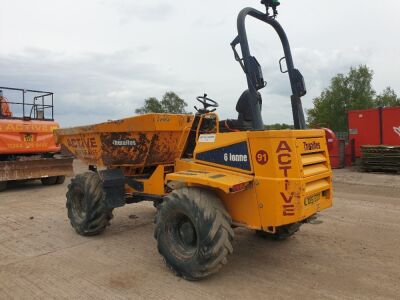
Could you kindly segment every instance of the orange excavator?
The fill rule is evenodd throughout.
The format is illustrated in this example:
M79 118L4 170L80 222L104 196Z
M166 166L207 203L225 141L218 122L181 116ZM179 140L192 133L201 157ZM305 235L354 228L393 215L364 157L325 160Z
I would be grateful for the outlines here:
M54 109L53 100L54 94L50 92L39 91L4 87L0 87L0 191L6 190L9 181L40 179L43 185L47 185L60 184L64 182L65 176L69 176L73 174L72 163L73 158L60 155L60 145L57 144L53 135L53 130L59 128L59 124L54 121Z

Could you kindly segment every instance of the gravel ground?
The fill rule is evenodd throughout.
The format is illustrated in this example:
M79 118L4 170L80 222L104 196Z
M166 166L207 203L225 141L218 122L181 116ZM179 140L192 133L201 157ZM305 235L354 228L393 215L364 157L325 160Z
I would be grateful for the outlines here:
M38 182L17 184L0 194L0 299L32 299L55 298L82 299L281 299L289 298L306 299L355 299L400 299L400 190L396 184L389 186L381 182L394 183L400 176L387 180L386 175L374 174L357 175L344 171L335 172L334 207L320 214L320 224L305 224L298 233L287 241L279 242L263 240L249 230L235 229L234 252L226 266L217 275L200 282L188 282L174 276L165 266L157 251L153 234L155 209L147 203L126 206L116 210L112 225L103 235L89 238L78 236L72 229L66 216L65 196L68 179L64 185L44 187ZM360 185L350 184L355 177ZM77 163L76 169L80 170L84 167Z

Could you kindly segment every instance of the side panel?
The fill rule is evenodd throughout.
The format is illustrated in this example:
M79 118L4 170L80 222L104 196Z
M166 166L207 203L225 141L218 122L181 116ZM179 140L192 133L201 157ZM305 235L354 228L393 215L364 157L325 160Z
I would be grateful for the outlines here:
M285 225L303 220L321 210L330 207L332 203L331 184L331 175L329 157L324 137L306 138L274 138L252 137L250 142L252 157L254 163L256 192L261 214L262 227L266 230L270 227Z
M52 131L60 126L56 123L47 121L27 121L12 119L0 119L0 154L23 154L36 153L59 152L60 148L57 144L56 146L55 138Z
M97 165L102 165L101 154L101 146L100 136L96 134L90 133L86 133L88 134L80 135L76 134L63 137L60 141L63 145L68 151L69 153L82 160L89 164Z
M140 192L146 194L150 194L160 196L165 195L165 186L164 184L166 169L172 169L172 165L158 165L154 171L149 178L142 179L133 177L126 177L125 184L125 189L127 193L136 193Z
M349 136L350 140L355 139L355 151L356 157L361 157L361 145L379 145L380 143L379 113L379 109L371 109L369 110L363 110L349 111L348 116L349 132Z
M388 145L394 145L399 146L400 144L400 107L393 107L389 108L384 108L382 113L383 113L382 117L383 121L383 144Z
M254 164L257 200L260 204L260 211L262 227L266 228L280 224L291 223L292 218L286 220L282 223L283 214L291 214L295 211L295 207L299 205L301 194L301 181L299 177L300 170L297 163L294 159L296 151L295 139L279 138L272 138L268 139L260 137L261 138L251 138L250 142L252 157Z
M227 194L220 191L217 192L218 195L223 202L228 212L231 216L234 224L238 226L242 226L253 229L260 229L262 226L261 218L259 208L259 204L257 200L256 194L256 190L253 185L252 187L242 192L231 194Z
M235 132L231 133L223 133L200 135L196 146L194 155L197 162L229 170L251 174L253 170L250 157L250 153L248 145L248 141L247 132Z

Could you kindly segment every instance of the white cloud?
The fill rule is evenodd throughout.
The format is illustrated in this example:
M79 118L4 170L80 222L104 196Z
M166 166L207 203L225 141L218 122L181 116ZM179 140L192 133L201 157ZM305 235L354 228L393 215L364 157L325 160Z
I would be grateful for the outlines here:
M3 0L0 15L0 84L26 88L50 90L55 92L57 118L64 125L89 123L118 118L131 114L144 98L152 96L160 97L165 91L172 90L181 95L192 107L195 103L194 97L205 92L220 102L220 118L236 118L235 103L246 86L245 77L238 64L234 60L229 44L236 35L236 15L242 7L251 6L262 9L258 1L251 0L235 1L216 1L156 0L152 2L120 0L55 1L45 0L32 1L12 0ZM304 107L310 108L312 101L329 83L330 78L338 73L347 72L350 66L366 63L375 71L375 86L379 91L389 84L400 94L400 78L397 74L400 67L400 40L396 39L400 21L396 14L400 7L400 2L385 0L379 6L374 2L359 0L348 1L345 6L326 0L317 1L307 0L302 1L286 0L280 7L279 20L286 30L292 47L295 65L304 75L309 92L304 98ZM291 124L290 89L287 76L279 73L278 61L282 54L279 41L271 29L249 20L248 29L252 51L264 68L264 75L269 84L263 91L263 116L266 123L286 122Z

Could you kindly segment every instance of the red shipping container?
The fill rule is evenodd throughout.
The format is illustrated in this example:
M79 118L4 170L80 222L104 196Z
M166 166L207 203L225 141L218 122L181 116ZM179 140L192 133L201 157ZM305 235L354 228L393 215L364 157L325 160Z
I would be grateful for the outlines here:
M354 146L353 146L351 142L347 143L349 144L345 144L345 166L352 166L353 162L352 150Z
M400 107L389 107L382 110L382 126L383 140L382 140L384 145L393 145L400 146Z
M327 145L330 157L330 162L332 170L333 169L337 169L344 168L345 166L345 140L343 139L338 139L333 131L327 128L321 128L325 130Z
M349 111L348 115L349 137L350 143L353 138L355 141L355 157L361 157L361 145L381 145L380 132L380 116L379 109L369 109L367 110L357 110Z

